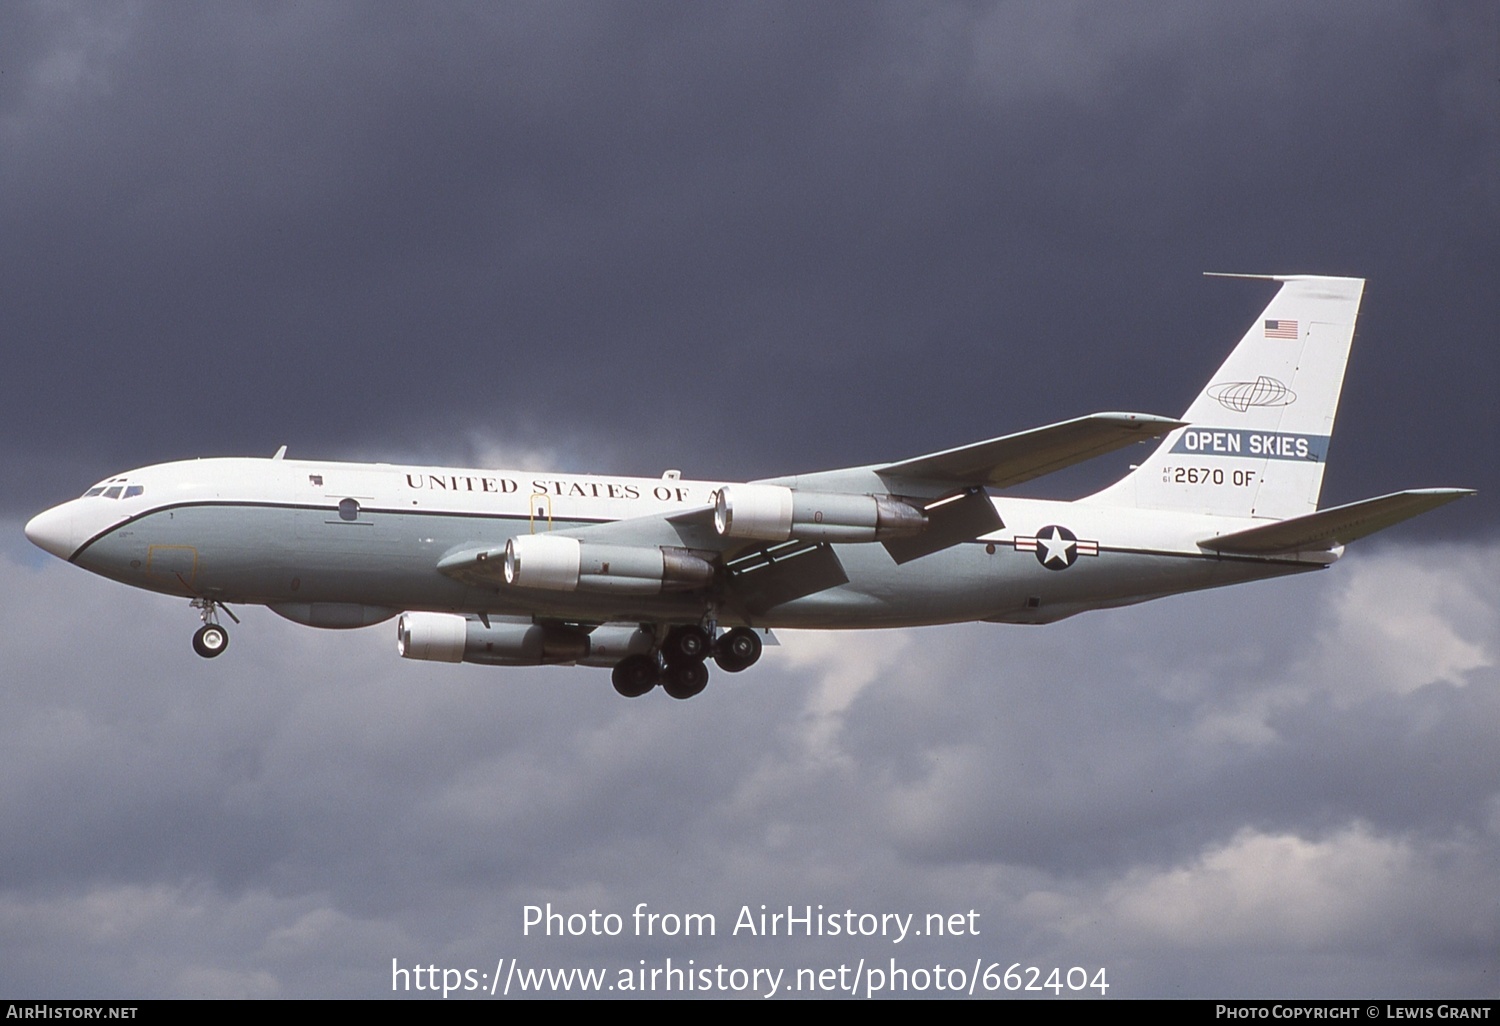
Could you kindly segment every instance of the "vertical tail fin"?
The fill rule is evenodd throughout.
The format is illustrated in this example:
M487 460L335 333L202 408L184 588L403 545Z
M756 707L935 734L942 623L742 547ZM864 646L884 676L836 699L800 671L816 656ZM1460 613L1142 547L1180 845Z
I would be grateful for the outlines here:
M1315 276L1233 276L1265 277L1282 283L1281 288L1181 419L1190 425L1169 433L1150 457L1124 478L1085 501L1230 516L1284 519L1316 511L1330 438L1364 284L1364 279Z

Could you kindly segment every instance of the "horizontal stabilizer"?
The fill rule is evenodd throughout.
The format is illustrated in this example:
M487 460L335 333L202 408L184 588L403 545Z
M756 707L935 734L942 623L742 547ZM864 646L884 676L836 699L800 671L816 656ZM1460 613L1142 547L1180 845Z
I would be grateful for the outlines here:
M878 475L999 488L1012 486L1124 447L1135 442L1157 438L1185 425L1183 421L1136 413L1099 413L874 468Z
M1405 491L1328 509L1198 542L1201 547L1225 553L1252 555L1267 555L1300 551L1327 551L1379 531L1475 492L1467 489L1425 489Z

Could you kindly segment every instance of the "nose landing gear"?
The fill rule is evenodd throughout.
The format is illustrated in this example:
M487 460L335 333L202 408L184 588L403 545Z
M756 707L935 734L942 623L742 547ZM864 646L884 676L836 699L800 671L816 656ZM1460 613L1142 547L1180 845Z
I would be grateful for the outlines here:
M192 599L191 606L199 610L203 625L193 634L192 643L194 651L203 658L214 658L221 654L228 646L229 636L228 630L219 624L217 614L220 609L237 624L241 621L228 607L212 599L200 597Z
M212 658L222 653L227 647L229 639L227 630L218 624L206 624L193 634L192 644L196 653L205 658Z

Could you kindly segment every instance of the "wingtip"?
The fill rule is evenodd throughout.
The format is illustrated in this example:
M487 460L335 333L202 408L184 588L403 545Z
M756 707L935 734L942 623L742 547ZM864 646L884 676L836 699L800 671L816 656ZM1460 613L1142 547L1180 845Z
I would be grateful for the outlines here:
M1094 414L1091 419L1113 422L1122 426L1138 430L1149 431L1154 434L1164 434L1182 427L1188 426L1188 422L1179 419L1141 413L1120 411L1110 411Z
M1433 488L1407 489L1403 494L1436 497L1443 497L1454 500L1474 496L1478 494L1477 490L1469 488L1449 487L1435 487Z
M1275 281L1284 283L1299 282L1327 282L1338 281L1363 283L1365 279L1357 276L1343 275L1308 274L1265 274L1230 272L1212 272L1204 271L1203 276L1243 279Z

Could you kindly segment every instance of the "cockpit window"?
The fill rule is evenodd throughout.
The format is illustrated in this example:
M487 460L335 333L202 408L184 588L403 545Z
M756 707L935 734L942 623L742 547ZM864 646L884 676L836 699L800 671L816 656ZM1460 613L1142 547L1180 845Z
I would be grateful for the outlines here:
M126 484L124 478L115 478L89 489L85 494L84 498L100 496L109 499L133 498L144 494L144 485Z

